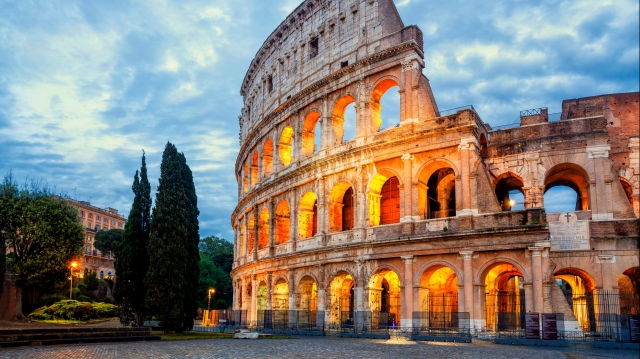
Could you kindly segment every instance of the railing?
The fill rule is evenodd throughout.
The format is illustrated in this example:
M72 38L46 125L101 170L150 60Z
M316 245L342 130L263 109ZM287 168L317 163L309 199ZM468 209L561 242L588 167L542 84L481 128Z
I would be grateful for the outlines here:
M465 105L467 106L463 106L451 109L440 111L439 110L438 117L442 117L457 113L459 111L465 110L469 109L475 111L474 107L471 105Z
M413 312L412 327L412 334L424 336L447 337L459 336L467 337L471 337L470 320L470 314L467 312L445 312L431 311L429 312Z
M388 312L364 311L352 311L348 312L340 312L340 322L339 333L366 334L389 334L389 329L397 327L395 321L389 326L390 316Z
M257 315L256 328L260 331L280 331L285 332L298 331L307 331L324 332L325 328L324 318L326 312L313 310L258 310Z
M520 117L528 116L539 115L541 114L542 110L547 110L547 108L545 107L543 108L539 108L527 110L520 111Z

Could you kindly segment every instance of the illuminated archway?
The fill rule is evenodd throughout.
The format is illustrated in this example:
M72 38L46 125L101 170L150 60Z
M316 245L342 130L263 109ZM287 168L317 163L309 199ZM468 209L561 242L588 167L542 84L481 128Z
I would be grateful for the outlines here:
M401 307L400 282L399 277L395 271L387 268L383 268L375 272L371 277L368 284L369 294L369 304L372 314L373 323L378 323L389 326L400 325ZM381 315L387 317L386 321L383 317L376 317Z
M313 237L317 232L317 196L312 192L307 192L302 197L299 204L298 227L298 238L303 239Z
M420 280L419 301L420 312L424 313L425 325L431 327L452 327L452 320L457 319L451 314L458 312L458 278L454 270L442 264L436 264L426 269L421 276Z
M486 326L495 330L513 330L517 328L524 328L525 323L524 318L526 311L526 298L523 283L523 275L519 268L514 264L502 262L498 262L493 264L484 270L483 281L485 285L485 300Z
M245 224L244 220L241 220L240 223L239 227L240 237L240 255L245 255L245 245L246 239Z
M259 233L258 237L259 249L267 248L269 244L269 224L270 218L268 210L265 208L260 212L259 221Z
M258 152L254 152L251 163L251 187L254 188L258 182L259 178L258 174L259 162L259 156Z
M372 128L374 132L378 132L380 129L383 122L381 115L381 101L384 94L390 89L394 87L399 87L399 83L393 79L384 79L376 84L372 92L370 105L372 120Z
M517 209L524 206L524 194L523 189L524 185L522 179L518 176L510 172L502 175L498 178L495 187L495 191L496 197L501 206L502 211L511 211L514 207Z
M257 295L257 299L256 303L258 312L259 311L263 311L267 309L268 305L267 300L268 302L268 292L266 282L263 281L262 280L258 286L258 290L256 294Z
M551 207L549 212L580 210L589 210L589 179L585 170L576 164L568 163L563 163L555 166L548 170L544 182L544 194L545 208ZM575 205L571 203L559 203L552 207L552 199L546 194L555 187L564 187L569 188L576 192L576 200ZM557 198L559 196L553 195Z
M420 170L418 178L418 214L421 218L426 219L452 217L456 216L456 202L455 183L456 173L452 166L449 162L442 160L438 160L429 163Z
M316 136L319 136L316 132L317 125L320 118L320 114L316 111L311 111L306 117L304 121L302 135L302 155L305 157L310 156L316 152L320 148L316 148Z
M353 314L355 310L355 295L354 291L355 283L353 277L348 272L339 272L332 280L330 284L330 295L331 299L330 308L330 322L333 324L353 324Z
M354 224L354 195L352 186L348 182L340 181L334 185L331 191L329 205L329 230L332 232L337 232L351 230Z
M369 222L371 226L375 226L387 224L399 223L400 215L400 193L399 186L401 185L400 178L395 172L389 169L381 169L372 179L369 185L369 189L368 198L369 196L368 210Z
M289 287L287 281L283 278L279 278L276 282L273 289L273 310L289 310Z
M278 147L279 157L281 162L284 166L288 166L292 162L293 158L293 151L294 129L290 126L286 126L283 130L281 134L279 143Z
M624 271L619 277L618 281L620 308L620 314L627 315L640 315L640 267L633 267Z
M297 308L300 310L304 310L313 312L317 311L318 299L317 283L312 277L307 275L303 277L300 281L298 286L297 299Z
M248 219L248 229L247 233L248 237L248 252L250 253L253 251L254 247L254 243L255 219L253 215L250 215Z
M335 146L343 143L345 139L344 137L345 133L345 113L348 106L355 103L355 99L350 95L346 95L339 98L336 102L333 109L332 114L332 126L335 138ZM350 124L355 127L355 123ZM355 122L355 118L351 121Z
M625 178L619 177L620 182L622 186L626 196L632 208L634 208L633 191L633 189L631 185Z
M263 150L262 164L263 168L263 172L262 177L266 177L270 176L273 170L273 141L268 138L264 145Z
M248 160L245 164L243 174L243 189L244 193L247 193L249 190L249 178L250 168Z
M290 237L290 208L287 201L283 199L278 205L276 209L275 226L275 240L276 244L283 244L289 241Z
M564 268L555 272L554 276L558 284L569 307L572 311L581 328L586 332L596 331L596 312L595 308L597 304L594 300L593 292L595 288L595 281L591 275L581 269L575 268ZM569 318L565 318L566 322Z

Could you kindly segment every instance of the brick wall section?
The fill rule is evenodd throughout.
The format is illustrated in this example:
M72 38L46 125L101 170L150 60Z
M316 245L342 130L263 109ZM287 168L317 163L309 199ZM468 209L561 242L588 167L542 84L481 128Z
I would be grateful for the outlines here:
M16 299L16 288L15 283L11 280L7 278L3 284L2 290L0 293L0 320L10 320L13 316L15 311Z

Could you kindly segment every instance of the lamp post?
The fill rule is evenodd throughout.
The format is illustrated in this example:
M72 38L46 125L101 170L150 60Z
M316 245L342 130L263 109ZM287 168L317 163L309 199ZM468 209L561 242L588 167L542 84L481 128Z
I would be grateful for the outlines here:
M208 311L210 311L210 303L212 295L213 294L215 293L215 289L214 288L210 288L208 292Z
M70 271L70 299L72 299L73 280L73 269L77 266L77 262L73 261L71 264Z

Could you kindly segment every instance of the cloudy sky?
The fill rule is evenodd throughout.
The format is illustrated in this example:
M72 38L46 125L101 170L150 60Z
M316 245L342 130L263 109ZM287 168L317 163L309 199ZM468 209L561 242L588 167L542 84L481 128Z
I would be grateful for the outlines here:
M132 201L131 182L145 149L153 191L156 187L162 150L168 140L184 152L194 174L199 201L201 236L216 235L232 240L229 216L235 206L237 190L233 168L238 149L238 116L243 103L238 91L247 68L265 38L301 0L141 0L137 1L85 0L0 0L0 176L11 170L19 179L36 177L65 190L71 196L100 207L112 206L127 215ZM550 113L561 111L561 100L607 93L639 91L639 6L637 0L533 1L395 0L405 24L417 24L424 32L426 70L440 110L473 104L483 119L493 126L512 123L523 109L549 107Z

